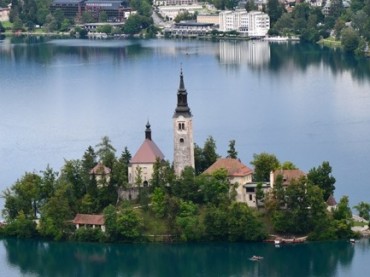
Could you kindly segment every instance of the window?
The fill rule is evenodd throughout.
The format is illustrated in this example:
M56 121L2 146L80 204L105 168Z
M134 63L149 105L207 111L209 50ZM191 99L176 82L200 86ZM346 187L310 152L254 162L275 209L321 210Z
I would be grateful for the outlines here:
M253 199L253 198L252 194L249 194L249 201L252 201Z
M178 125L178 129L181 130L185 130L185 123L183 122L179 122Z
M184 139L182 138L180 138L180 143L184 143Z

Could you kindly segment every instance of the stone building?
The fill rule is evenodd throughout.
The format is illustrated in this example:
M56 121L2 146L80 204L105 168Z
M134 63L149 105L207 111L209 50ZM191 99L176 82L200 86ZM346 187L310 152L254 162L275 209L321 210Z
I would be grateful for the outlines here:
M132 185L136 185L139 178L141 179L141 185L146 186L150 185L150 181L152 177L153 171L153 166L158 158L160 161L164 160L164 156L159 148L152 139L151 135L151 131L149 121L146 125L145 135L145 139L141 146L131 160L129 165L128 172L129 183Z
M174 138L174 158L173 162L176 175L179 176L185 167L189 166L195 168L194 151L193 131L192 122L192 116L187 100L187 91L185 88L182 69L181 71L180 76L180 83L179 88L177 94L177 106L175 112L173 116Z

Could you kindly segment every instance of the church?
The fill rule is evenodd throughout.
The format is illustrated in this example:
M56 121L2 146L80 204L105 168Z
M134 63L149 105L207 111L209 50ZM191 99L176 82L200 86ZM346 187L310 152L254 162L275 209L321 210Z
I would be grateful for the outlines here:
M173 162L176 175L180 176L185 167L190 166L195 168L194 151L193 129L192 122L192 114L187 101L187 91L185 87L183 73L181 69L180 74L180 82L177 94L177 105L173 117L173 128L174 150ZM164 156L162 152L152 139L151 126L149 122L146 124L145 137L143 142L131 160L128 171L129 184L132 186L146 186L150 185L150 181L153 173L153 166L157 160L164 161Z

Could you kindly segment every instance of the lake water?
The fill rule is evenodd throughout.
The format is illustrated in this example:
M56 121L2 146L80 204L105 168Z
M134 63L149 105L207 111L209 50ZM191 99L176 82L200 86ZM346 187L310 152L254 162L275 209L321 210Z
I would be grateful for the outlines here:
M369 270L370 244L368 239L359 241L354 245L344 241L319 243L307 243L299 245L286 245L276 249L272 244L255 243L207 244L176 244L172 245L156 244L100 244L78 243L51 243L29 240L6 239L8 240L0 240L0 275L9 277L16 276L266 276L299 277L310 276L368 276ZM248 260L253 255L263 256L263 260L256 262Z
M176 40L135 40L105 41L67 40L36 40L6 39L0 42L0 191L10 186L26 171L41 171L48 165L59 171L65 159L79 159L89 145L95 146L105 134L110 137L119 154L126 145L133 154L143 141L146 121L150 120L154 140L168 159L172 162L172 116L175 108L180 68L183 68L189 103L192 110L196 144L202 145L210 134L216 139L218 154L226 155L229 141L235 139L239 158L248 165L254 153L266 152L275 153L281 161L290 160L305 172L327 160L332 166L337 181L336 198L349 194L352 206L361 201L370 202L370 62L317 46L304 44L255 42ZM0 276L177 276L367 276L369 271L369 240L364 240L354 246L344 242L315 243L277 248L266 244L135 245L106 245L13 240L0 240ZM258 263L247 260L252 255L265 256L264 260Z
M202 146L206 138L211 135L216 140L218 153L225 156L230 139L235 139L239 158L248 166L254 153L267 152L276 154L280 161L290 160L305 172L325 161L329 161L333 168L333 174L336 178L336 199L349 194L351 205L370 200L370 62L311 44L225 41L218 42L189 40L127 40L107 41L22 39L15 38L0 41L0 191L10 186L26 171L42 171L48 164L58 172L66 159L76 159L81 157L89 145L95 146L104 135L109 136L119 155L126 145L133 155L144 139L145 125L148 119L152 126L153 138L168 160L173 161L172 116L175 108L180 68L184 71L185 85L189 94L188 99L193 115L195 143Z

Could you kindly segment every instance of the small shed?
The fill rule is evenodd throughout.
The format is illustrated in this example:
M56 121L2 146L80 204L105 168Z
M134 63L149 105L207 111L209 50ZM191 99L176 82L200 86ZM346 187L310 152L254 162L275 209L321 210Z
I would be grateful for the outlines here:
M91 228L95 229L96 228L100 228L104 233L105 231L105 220L103 215L83 214L77 214L72 222L76 227L76 229L83 228Z

